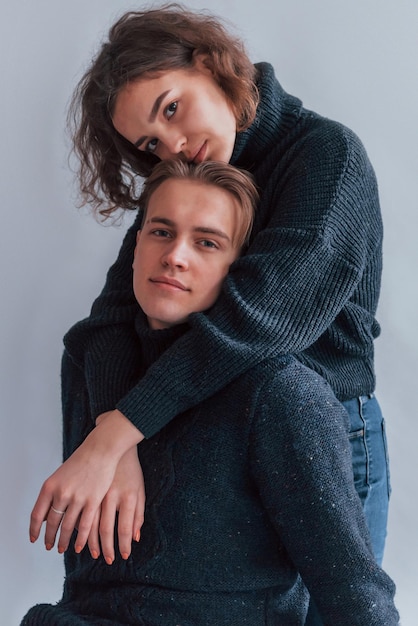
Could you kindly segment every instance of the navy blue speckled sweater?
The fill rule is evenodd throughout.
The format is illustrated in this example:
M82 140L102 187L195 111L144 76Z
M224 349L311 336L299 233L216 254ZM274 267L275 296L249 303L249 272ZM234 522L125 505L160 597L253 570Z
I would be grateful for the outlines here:
M83 368L89 384L92 413L96 415L116 407L148 437L157 432L175 416L215 393L255 364L272 356L294 354L303 363L320 373L329 382L340 401L374 391L373 340L380 332L375 316L380 286L382 227L375 175L362 145L351 130L303 108L299 100L289 95L280 87L269 64L258 64L260 99L256 120L248 130L238 134L231 163L252 171L262 192L248 253L233 264L220 299L208 314L193 314L191 328L137 383L138 349L133 331L136 306L132 289L132 258L138 221L128 231L116 262L109 271L103 292L94 303L90 317L75 325L65 336L65 345L73 360Z
M347 435L346 414L324 379L292 357L267 358L209 399L175 418L157 434L140 444L139 451L147 489L145 520L139 544L135 544L128 562L118 556L111 567L101 558L93 561L87 549L77 556L72 545L66 555L67 574L63 599L56 605L37 605L25 617L21 626L228 626L303 626L309 598L300 573L327 624L335 626L394 626L399 620L393 602L394 584L374 562L360 503L353 484L350 446ZM144 369L185 330L185 326L167 331L149 331L140 316L137 323L141 340ZM79 416L83 408L73 396L73 413ZM77 430L77 422L72 423L72 437Z

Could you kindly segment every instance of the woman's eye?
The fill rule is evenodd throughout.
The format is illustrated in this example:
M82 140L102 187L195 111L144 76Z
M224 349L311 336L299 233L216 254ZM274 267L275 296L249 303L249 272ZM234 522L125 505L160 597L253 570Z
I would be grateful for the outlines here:
M158 237L169 237L171 236L169 232L169 231L162 229L156 229L152 231L152 234Z
M169 119L174 115L177 109L178 103L177 101L174 101L167 106L166 111L166 117Z
M153 138L147 143L145 148L146 152L150 152L151 153L155 152L156 149L158 144L158 140L155 138Z

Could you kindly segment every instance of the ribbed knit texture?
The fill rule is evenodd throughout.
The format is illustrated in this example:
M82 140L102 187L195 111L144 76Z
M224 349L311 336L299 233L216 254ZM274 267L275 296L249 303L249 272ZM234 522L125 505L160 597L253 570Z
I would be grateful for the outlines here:
M193 314L190 329L147 373L139 383L134 384L139 353L132 335L135 312L131 265L139 218L127 233L117 261L109 271L103 292L94 304L89 318L75 325L65 337L65 345L73 360L81 366L88 380L93 415L118 407L147 437L157 432L175 416L212 395L256 363L273 356L293 354L302 362L318 372L327 380L341 401L374 391L373 341L380 332L375 317L380 287L382 228L375 176L362 144L350 130L303 108L299 100L287 94L278 83L269 64L258 64L260 99L256 120L248 130L238 134L231 163L252 171L262 192L248 253L233 264L218 302L209 313Z
M66 555L67 574L63 599L56 606L40 605L31 609L21 626L131 625L146 626L295 626L304 624L308 598L299 572L323 615L324 623L342 626L393 626L399 622L393 602L394 584L374 562L359 500L352 481L351 452L347 436L346 414L323 378L291 357L264 360L213 397L181 415L138 447L147 491L145 519L139 544L134 543L131 557L125 562L118 556L111 567L101 558L93 561L87 549L77 556L72 545ZM165 331L149 331L141 313L135 323L140 339L144 370L186 330L186 325Z

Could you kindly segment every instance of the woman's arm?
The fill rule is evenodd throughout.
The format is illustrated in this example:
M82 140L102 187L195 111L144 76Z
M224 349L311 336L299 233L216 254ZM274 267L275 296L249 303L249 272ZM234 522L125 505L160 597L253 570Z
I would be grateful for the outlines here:
M285 373L281 372L261 390L250 442L251 467L262 501L281 540L314 599L324 623L352 626L357 625L393 626L398 623L398 615L393 602L395 586L388 576L378 567L373 556L369 535L358 496L355 490L352 471L351 451L348 435L347 415L323 379L303 366L295 363Z
M54 545L58 529L61 527L58 545L58 551L63 552L67 549L71 535L76 527L78 532L75 548L77 552L81 551L86 543L97 518L98 511L114 479L119 462L127 452L143 439L141 433L117 410L111 412L91 431L83 442L63 464L44 482L32 512L30 524L30 538L33 543L39 536L42 523L46 520L45 543L47 549L51 549Z
M136 226L127 235L117 262L109 272L105 289L93 308L91 317L73 328L66 337L66 348L82 360L95 415L116 406L146 437L151 436L176 415L211 395L255 363L273 355L299 352L310 346L327 330L349 300L362 278L370 250L370 222L379 211L376 184L373 172L361 145L350 136L340 138L342 157L336 162L335 154L321 145L305 146L298 165L289 166L286 180L263 194L262 202L269 204L270 219L259 217L258 230L247 253L232 266L221 297L210 312L191 315L191 329L149 369L140 382L131 389L136 355L133 334L134 303L130 276ZM376 232L376 243L381 235Z
M142 214L138 213L134 223L127 232L117 259L108 272L106 282L102 292L93 304L90 316L74 325L67 333L64 338L66 362L70 360L81 369L88 391L90 409L93 418L109 410L113 410L120 399L135 386L138 376L140 353L134 322L138 311L138 305L135 299L132 286L132 264L137 232L142 222ZM67 366L62 372L64 388L65 378L70 374ZM65 414L65 402L73 399L63 397L63 409Z
M143 476L138 457L137 446L134 446L124 454L118 464L113 481L102 502L94 520L88 539L89 550L93 558L98 558L101 552L108 565L112 564L115 558L115 530L117 528L118 546L121 556L126 560L130 555L133 540L139 541L141 528L143 523L145 492Z

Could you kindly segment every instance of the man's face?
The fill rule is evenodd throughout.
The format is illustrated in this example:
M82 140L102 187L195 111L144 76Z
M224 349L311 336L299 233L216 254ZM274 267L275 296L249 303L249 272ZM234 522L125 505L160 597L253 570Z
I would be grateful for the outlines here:
M151 329L161 329L185 322L191 312L205 311L214 304L220 292L222 283L232 262L239 256L239 250L233 240L239 214L239 208L235 199L230 193L216 186L186 179L170 179L163 182L150 197L145 223L138 233L133 265L133 280L134 292L139 304L147 316Z

